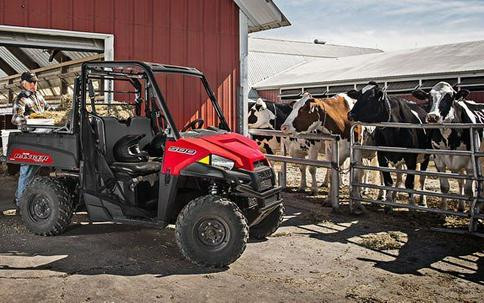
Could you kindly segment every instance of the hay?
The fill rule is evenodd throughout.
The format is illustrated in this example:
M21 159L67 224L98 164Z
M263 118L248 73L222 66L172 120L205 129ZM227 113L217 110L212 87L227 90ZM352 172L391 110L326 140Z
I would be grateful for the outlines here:
M29 116L30 119L50 119L54 120L54 125L59 126L65 125L70 118L72 109L72 98L68 95L61 96L60 104L55 110L51 110L40 113L34 113ZM107 116L114 117L121 121L125 121L134 116L131 105L123 103L118 103L114 102L110 105L96 105L96 113L100 116L105 117ZM89 105L87 109L90 113L92 110Z
M383 250L400 249L402 245L402 241L404 236L402 233L396 232L383 232L375 234L371 234L364 237L360 242L361 245L367 248L377 250Z
M303 214L300 218L303 220L308 222L312 224L325 223L330 223L331 221L328 215L329 214L324 213L320 211L311 211L311 212Z

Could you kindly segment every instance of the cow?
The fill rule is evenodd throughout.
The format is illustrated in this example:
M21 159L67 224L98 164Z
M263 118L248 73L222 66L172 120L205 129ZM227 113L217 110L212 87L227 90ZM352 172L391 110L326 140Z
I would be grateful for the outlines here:
M275 154L279 152L284 144L289 156L297 158L305 158L316 159L319 151L321 148L321 143L313 140L296 139L290 138L289 140L274 136L270 136L252 135L252 137L257 143L262 152L269 154ZM248 129L257 129L280 130L283 123L292 110L292 106L287 104L279 104L271 102L266 102L259 98L256 102L249 107L248 124ZM301 179L299 190L303 192L307 185L306 178L306 165L300 165ZM313 181L316 177L316 170L310 167L310 171ZM317 191L313 188L311 193L316 195Z
M346 93L352 98L358 100L348 114L348 119L352 121L357 121L369 123L392 122L423 124L428 113L415 103L399 97L389 96L375 82L371 81L368 85L358 91L352 90ZM375 130L375 145L380 146L410 148L418 148L425 149L430 148L430 141L426 131L421 129L397 128L385 128L377 127ZM397 166L404 163L409 170L415 170L418 162L422 171L426 171L429 161L429 156L421 154L377 151L378 166L387 167L392 164ZM408 189L414 189L414 174L407 174L404 186ZM393 186L393 181L389 172L382 172L385 186ZM393 202L396 196L396 190L390 196L384 191L384 199L389 202ZM415 206L415 197L410 192L409 197L409 203ZM420 189L423 190L425 183L425 176L421 176L420 181ZM426 200L423 194L420 198L421 205L426 206Z
M350 155L350 133L352 124L347 117L348 112L353 106L355 101L345 94L339 94L330 98L317 99L311 98L298 100L293 106L293 110L282 126L281 130L286 134L297 133L308 133L315 132L339 135L341 139L338 144L339 150L339 156L338 163L340 168ZM373 137L373 132L374 128L368 128L364 129L359 126L356 130L356 140L372 141ZM371 161L375 156L375 152L365 152L360 156ZM332 150L331 145L327 145L325 152L326 158L329 161L332 157ZM330 171L328 169L324 183L329 182L331 177ZM368 179L368 174L364 175L366 183ZM313 184L313 188L317 185Z
M420 89L413 91L413 96L421 100L427 100L429 103L430 111L425 118L428 123L484 123L484 105L475 103L464 99L470 94L468 90L462 89L458 91L447 82L438 82L428 93ZM432 132L431 139L431 144L433 149L458 150L470 150L471 148L469 129L462 129L440 128ZM435 155L434 160L436 168L439 172L445 172L447 169L454 173L473 175L474 169L471 158L466 156L444 155ZM473 181L459 179L459 193L471 197L473 192ZM441 193L449 193L449 183L447 178L441 176L440 181ZM458 206L458 211L464 211L466 201L460 200ZM447 199L443 197L441 201L441 208L448 209ZM482 143L482 129L479 138Z
M292 109L290 105L278 104L271 102L266 102L259 98L255 103L249 106L248 121L248 129L255 129L279 130L285 119ZM252 135L252 137L257 143L262 152L269 154L275 154L279 152L281 147L281 137L270 136Z

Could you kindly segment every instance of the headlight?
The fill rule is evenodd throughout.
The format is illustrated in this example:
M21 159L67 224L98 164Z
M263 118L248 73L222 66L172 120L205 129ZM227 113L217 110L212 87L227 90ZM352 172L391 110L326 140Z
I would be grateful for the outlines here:
M217 155L210 155L205 157L198 161L200 163L206 164L225 169L230 170L234 167L235 164L234 161L228 159Z

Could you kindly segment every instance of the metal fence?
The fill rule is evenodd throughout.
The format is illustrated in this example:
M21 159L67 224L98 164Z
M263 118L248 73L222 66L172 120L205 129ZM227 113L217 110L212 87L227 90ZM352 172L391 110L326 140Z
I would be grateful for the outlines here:
M479 203L484 203L484 199L481 197L482 191L482 184L483 179L479 158L484 157L484 153L480 151L481 139L480 141L479 131L483 132L484 124L424 124L426 125L403 123L379 123L375 124L359 123L352 127L350 142L350 206L352 210L362 202L378 204L393 207L402 207L422 211L469 218L470 221L467 232L480 236L484 236L484 234L475 232L478 223L478 219L484 219L484 215L479 213ZM425 129L465 129L469 130L470 142L470 150L458 150L426 149L363 145L359 142L355 140L355 129L358 125L365 126L392 128ZM363 165L360 154L362 150L382 152L390 152L424 154L433 155L447 155L469 157L473 168L473 175L468 175L459 174L448 172L437 172L429 171L409 170L375 166ZM413 174L415 175L462 180L468 180L474 183L475 190L471 196L459 194L435 192L431 191L392 187L383 185L372 184L368 184L356 179L356 170L365 170L381 172ZM396 201L391 202L382 200L365 198L359 195L360 189L365 187L369 188L390 191L402 192L464 201L469 204L469 212L460 212L400 203Z
M255 135L281 138L281 151L282 155L266 154L266 157L270 160L276 162L282 162L282 170L279 175L279 185L285 188L286 187L287 165L289 163L301 165L309 165L317 167L323 167L331 170L331 176L330 191L328 197L328 201L330 201L333 209L339 208L339 159L339 152L338 141L340 140L340 136L323 134L304 134L284 135L281 131L257 129L249 129L250 135ZM301 158L288 157L285 144L282 144L283 138L288 139L292 138L299 139L321 141L325 141L330 143L332 147L331 160L316 160Z

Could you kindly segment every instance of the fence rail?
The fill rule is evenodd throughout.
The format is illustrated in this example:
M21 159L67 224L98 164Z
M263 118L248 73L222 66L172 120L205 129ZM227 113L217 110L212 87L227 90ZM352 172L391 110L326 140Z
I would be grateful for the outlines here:
M480 197L482 193L481 183L483 180L479 158L484 157L484 153L479 151L481 141L478 131L484 131L484 124L429 124L389 123L357 123L351 128L350 149L350 207L353 210L359 207L361 202L378 204L393 207L401 207L420 211L459 216L469 218L470 221L466 232L479 236L484 237L484 234L476 232L478 220L484 218L483 214L479 214L479 204L484 200ZM363 126L370 126L380 128L398 128L421 129L425 130L430 129L460 129L469 130L470 142L470 150L440 150L427 149L361 145L355 138L355 128L360 125ZM465 157L469 157L473 168L473 173L464 175L454 173L408 170L385 167L363 165L361 159L361 150L381 152L410 153L437 155L447 155ZM360 173L364 170L393 173L404 173L414 175L426 176L462 180L472 182L476 189L473 191L472 196L450 193L433 192L431 191L392 187L383 185L369 184L356 179L358 169ZM361 197L360 189L364 187L395 192L403 192L416 195L421 195L452 199L464 201L469 204L469 212L457 212L435 208L429 208L420 206L389 201L370 199Z
M282 156L278 155L266 154L266 156L269 160L277 162L282 162L282 171L279 177L279 182L282 187L286 187L287 173L287 164L289 163L301 165L310 165L318 167L323 167L331 170L331 181L328 199L331 203L333 209L339 208L339 151L338 142L341 138L337 135L319 134L310 133L308 134L302 134L284 135L281 131L257 129L249 129L249 134L257 136L275 137L287 139L291 138L296 139L322 141L329 141L332 147L331 160L317 160L298 158L287 156L286 145L281 142L281 146Z

